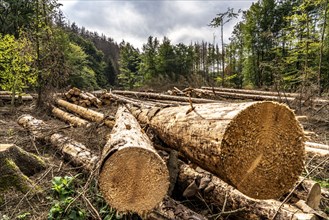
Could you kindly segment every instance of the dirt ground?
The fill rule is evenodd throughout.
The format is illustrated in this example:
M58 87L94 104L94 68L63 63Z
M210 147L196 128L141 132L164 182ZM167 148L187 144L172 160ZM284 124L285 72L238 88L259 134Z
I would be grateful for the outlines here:
M0 205L0 220L15 219L32 219L36 220L47 219L50 210L54 205L57 199L52 189L52 180L56 177L76 177L72 187L74 200L69 206L78 210L83 210L86 214L86 219L96 219L96 215L93 209L97 210L103 219L107 216L112 215L111 210L107 206L97 189L96 184L96 178L90 179L88 175L81 172L81 169L71 166L69 161L65 161L59 153L52 146L47 143L43 143L37 140L24 129L17 124L17 118L23 114L30 114L44 121L52 126L54 130L62 132L76 140L83 143L95 152L100 154L110 132L109 128L95 124L87 129L85 128L73 128L51 116L50 112L43 110L35 110L35 103L26 103L17 107L11 112L9 106L0 107L0 136L1 144L15 144L27 151L35 154L41 157L47 163L47 168L31 177L30 178L41 187L42 191L38 193L22 193L14 189L8 190L2 195L3 201ZM325 144L329 144L329 121L326 121L329 114L329 107L327 106L318 111L306 109L304 112L309 118L302 122L305 130L315 132L310 137L312 141ZM104 107L99 109L106 114L115 116L115 108ZM121 219L118 215L111 219ZM67 219L79 219L73 217ZM195 207L195 202L191 205ZM329 162L325 165L329 166Z
M81 169L71 166L69 162L64 160L61 155L50 145L37 140L27 131L17 124L17 118L24 114L30 114L39 119L42 119L54 129L48 132L63 132L68 136L83 143L94 152L99 154L106 141L107 135L111 130L104 126L99 127L95 124L86 129L76 128L70 127L66 124L50 116L49 112L35 110L35 103L27 103L19 106L11 113L9 106L0 107L0 136L1 144L15 144L27 151L35 154L43 159L47 163L47 168L39 173L29 177L32 180L43 190L39 193L35 194L29 192L24 194L14 189L8 190L2 195L3 201L0 205L0 220L13 219L47 219L49 211L57 199L54 195L52 188L52 180L56 177L75 177L74 184L71 188L75 191L74 195L77 199L71 205L85 211L86 215L90 217L84 219L96 219L91 206L87 204L87 199L99 210L107 208L105 203L94 185L96 180L89 180L88 187L84 187L88 179L88 175L81 172ZM84 192L83 199L78 194ZM83 191L87 188L88 192Z

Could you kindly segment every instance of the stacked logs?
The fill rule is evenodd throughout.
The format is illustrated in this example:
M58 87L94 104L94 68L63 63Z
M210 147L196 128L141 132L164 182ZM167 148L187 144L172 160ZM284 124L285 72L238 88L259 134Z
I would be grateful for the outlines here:
M188 88L181 90L174 88L173 90L169 90L168 93L169 94L192 97L205 98L221 100L230 99L250 100L259 101L273 101L290 104L291 103L295 103L300 102L304 104L302 105L307 105L311 104L316 105L327 105L329 102L329 100L317 97L303 95L296 93L287 93L279 91L261 91L257 90L237 89L226 88L216 87L202 87L200 88Z
M73 87L75 88L70 89L68 92L64 93L66 100L78 105L85 107L91 107L93 106L98 108L102 105L102 101L101 101L96 97L92 94L88 92L82 91L80 89Z
M0 103L7 103L11 101L13 97L12 94L12 92L8 91L0 91ZM33 99L33 97L29 94L16 94L14 98L15 102L21 103L25 101L32 101Z

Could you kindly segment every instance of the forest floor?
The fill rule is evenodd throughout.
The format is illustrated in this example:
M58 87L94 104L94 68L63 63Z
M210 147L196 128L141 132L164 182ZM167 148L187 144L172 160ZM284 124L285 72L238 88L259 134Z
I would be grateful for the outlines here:
M98 191L96 179L88 179L88 175L82 173L80 168L71 166L68 161L63 160L62 156L49 144L37 141L30 133L17 124L17 118L24 114L30 114L52 126L54 130L48 132L61 131L68 136L78 141L83 143L94 152L100 154L102 148L105 144L110 132L109 128L95 124L88 128L73 128L51 116L51 113L46 110L35 110L35 103L26 103L17 107L11 112L9 106L0 107L0 143L3 144L7 143L16 145L41 157L47 164L47 168L31 177L30 178L41 187L42 191L38 193L22 193L14 189L8 190L1 196L3 201L0 204L0 220L15 219L48 219L49 214L54 214L62 212L71 212L71 217L66 219L75 219L74 215L83 217L84 215L89 217L79 219L97 219L94 210L95 209L103 219L110 216L114 213L109 209ZM329 123L319 119L327 118L329 114L329 107L327 106L315 115L311 115L315 112L306 109L305 113L309 118L302 122L304 129L316 133L311 136L311 141L324 144L329 144ZM73 183L69 187L71 200L69 200L69 208L64 209L63 201L54 193L52 180L56 177L74 177ZM114 116L116 107L103 107L97 110ZM120 219L119 216L115 216L111 219Z

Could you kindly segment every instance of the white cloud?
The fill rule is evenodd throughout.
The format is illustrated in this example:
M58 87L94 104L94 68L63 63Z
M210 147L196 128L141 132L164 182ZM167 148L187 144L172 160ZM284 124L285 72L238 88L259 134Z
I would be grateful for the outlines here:
M153 36L161 39L166 35L174 44L182 42L186 44L197 41L202 41L213 42L213 36L215 32L217 42L219 42L219 29L214 29L207 26L210 22L218 13L226 11L228 7L236 8L236 12L240 8L247 9L251 4L252 0L244 1L191 1L187 0L181 1L145 1L147 0L130 1L108 0L110 1L72 0L58 0L64 5L62 8L66 17L72 22L76 22L79 26L83 26L90 31L96 31L101 34L102 33L112 38L119 43L124 40L140 48L147 40L148 36ZM235 22L233 21L225 25L224 39L228 40Z

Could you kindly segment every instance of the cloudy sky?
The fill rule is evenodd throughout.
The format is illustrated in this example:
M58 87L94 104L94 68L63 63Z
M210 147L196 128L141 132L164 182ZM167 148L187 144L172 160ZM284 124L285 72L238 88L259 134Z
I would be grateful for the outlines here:
M247 10L253 2L257 0L233 0L229 1L217 0L209 1L187 0L123 0L58 0L63 4L62 9L66 18L71 22L76 22L77 26L82 26L91 31L96 31L114 39L118 44L123 40L132 43L135 47L141 47L147 40L148 36L154 36L161 40L165 36L169 37L173 44L182 43L188 44L192 42L201 41L213 42L214 36L217 44L220 39L220 35L219 28L215 29L207 26L218 13L225 12L228 7L235 8L235 12L239 9ZM235 24L239 19L236 19L224 26L224 39L227 41Z

